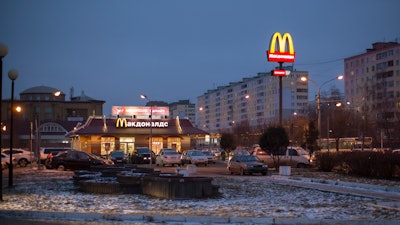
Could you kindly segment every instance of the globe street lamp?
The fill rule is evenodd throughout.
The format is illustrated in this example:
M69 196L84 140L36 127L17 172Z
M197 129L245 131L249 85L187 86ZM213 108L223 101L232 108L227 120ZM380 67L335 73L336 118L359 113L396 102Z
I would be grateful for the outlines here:
M2 96L2 70L3 72L2 63L3 65L2 61L4 57L8 54L8 47L5 45L1 43L0 44L0 121L1 123L2 115L2 107L3 109L2 103L3 105ZM0 165L0 201L3 201L2 182L3 178L2 173L2 168ZM0 130L0 151L1 153L2 143L2 135Z
M153 153L152 146L153 148L152 144L153 146L152 137L152 111L153 113L152 109L152 105L150 103L150 133L149 140L150 144L149 142L150 156L150 161L149 159L150 169L152 166L152 155ZM146 101L150 102L150 100L146 95L142 94L139 96L143 99L148 100Z
M13 142L13 125L14 105L14 82L18 77L19 74L17 70L13 69L8 72L8 76L12 82L11 91L11 105L10 124L10 155L9 153L10 158L9 177L9 186L12 187L13 185L13 166L12 162Z

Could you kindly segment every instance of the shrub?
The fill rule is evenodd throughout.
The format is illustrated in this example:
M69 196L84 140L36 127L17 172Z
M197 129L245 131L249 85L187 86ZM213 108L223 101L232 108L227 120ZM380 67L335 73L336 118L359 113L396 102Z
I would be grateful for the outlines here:
M389 153L385 154L378 152L374 152L367 151L363 152L349 152L335 153L337 152L330 153L326 152L322 153L320 152L316 154L316 165L319 170L326 172L330 172L334 170L342 172L353 175L365 177L387 179L391 179L400 176L399 172L400 166L400 154L395 154Z

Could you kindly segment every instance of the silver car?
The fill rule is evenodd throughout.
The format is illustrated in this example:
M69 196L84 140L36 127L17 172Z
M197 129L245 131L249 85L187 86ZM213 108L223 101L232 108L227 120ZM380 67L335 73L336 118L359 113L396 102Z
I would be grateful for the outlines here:
M179 166L181 163L181 155L174 149L168 148L164 148L166 149L162 149L156 157L156 165L160 165L163 166L167 165L167 164L172 166L175 165Z
M207 166L208 162L208 157L205 155L199 150L187 150L183 152L181 158L182 165L187 164L196 164L196 165L200 164L204 164L204 166Z

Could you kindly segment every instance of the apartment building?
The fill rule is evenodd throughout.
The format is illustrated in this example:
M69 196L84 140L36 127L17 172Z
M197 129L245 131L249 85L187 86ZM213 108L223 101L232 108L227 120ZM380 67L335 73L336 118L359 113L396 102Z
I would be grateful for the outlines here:
M251 128L255 130L263 127L267 124L273 124L279 121L279 78L272 76L270 72L260 72L255 77L245 78L238 82L232 82L228 85L218 87L205 93L197 98L198 112L198 127L210 133L219 133L222 131L231 129L236 124L244 122L248 123ZM291 70L290 75L283 77L282 88L282 100L283 98L282 111L283 119L289 118L295 113L302 114L305 107L308 103L308 83L301 81L301 77L308 77L308 71L297 71L292 68L286 68Z
M69 100L65 93L56 88L45 86L34 86L23 91L19 94L20 99L14 99L14 105L21 107L21 111L14 113L14 146L24 148L32 148L31 144L39 145L37 140L40 140L40 146L70 146L70 140L64 135L73 128L78 124L82 124L91 116L103 116L103 106L106 101L93 99L82 92L79 96L75 96L72 87ZM11 99L2 100L2 128L3 132L2 139L4 146L9 146L9 133L11 106Z
M179 101L171 103L169 105L170 118L174 119L177 117L181 118L182 119L188 119L194 126L196 123L196 113L195 104L190 102L190 100L179 100Z
M378 42L372 44L372 49L367 49L365 53L349 57L344 60L345 66L345 98L351 105L355 112L359 113L359 117L363 122L363 128L373 128L378 137L382 132L387 139L394 138L395 134L394 130L397 129L400 118L400 44L397 42ZM368 132L361 129L360 132Z

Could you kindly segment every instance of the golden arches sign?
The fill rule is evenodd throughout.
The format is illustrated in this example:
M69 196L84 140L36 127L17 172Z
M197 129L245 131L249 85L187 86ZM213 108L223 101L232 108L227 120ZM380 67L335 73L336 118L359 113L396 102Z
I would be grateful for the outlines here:
M284 33L283 36L279 32L275 32L271 39L269 51L267 51L267 53L268 61L277 62L294 62L295 60L295 54L293 40L290 34L288 33ZM278 51L276 51L276 44L278 41Z
M127 119L125 118L117 118L116 122L116 126L117 128L120 127L122 128L127 127Z

